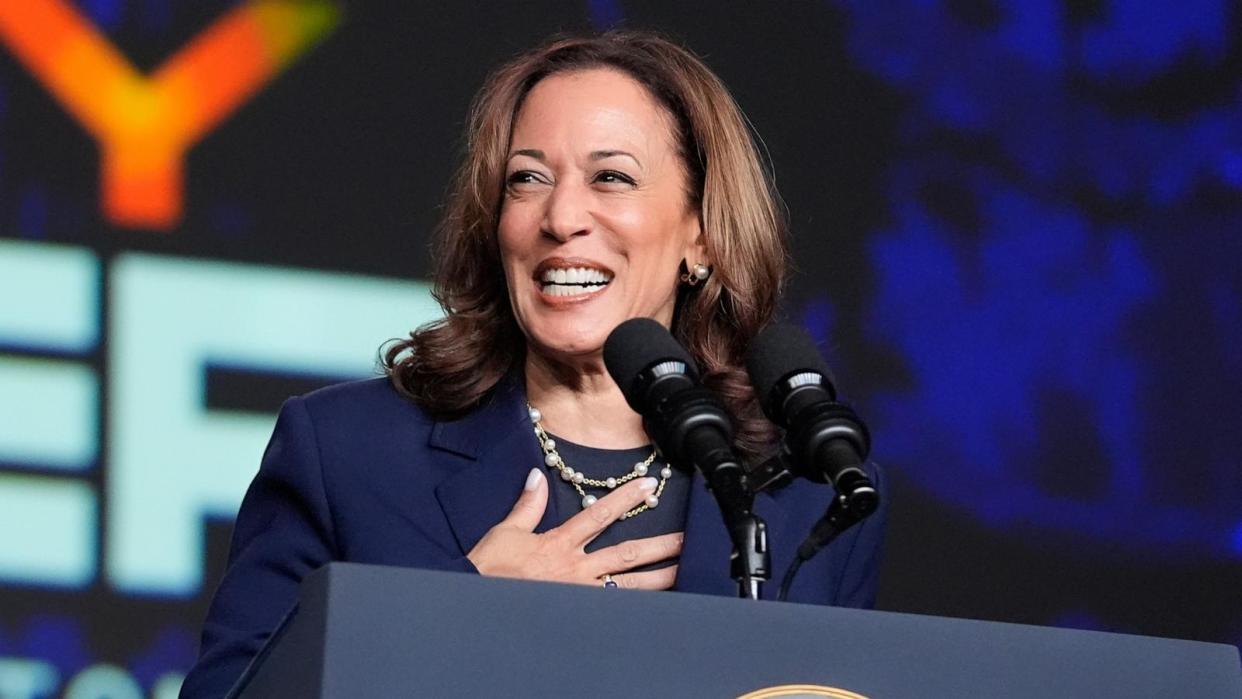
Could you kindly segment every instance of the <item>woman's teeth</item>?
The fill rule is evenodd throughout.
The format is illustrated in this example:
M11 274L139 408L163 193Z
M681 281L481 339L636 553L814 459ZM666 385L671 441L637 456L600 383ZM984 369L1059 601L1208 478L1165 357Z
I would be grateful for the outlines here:
M559 268L544 270L541 280L543 293L554 296L569 296L589 294L606 286L611 280L611 275L600 270L589 268Z

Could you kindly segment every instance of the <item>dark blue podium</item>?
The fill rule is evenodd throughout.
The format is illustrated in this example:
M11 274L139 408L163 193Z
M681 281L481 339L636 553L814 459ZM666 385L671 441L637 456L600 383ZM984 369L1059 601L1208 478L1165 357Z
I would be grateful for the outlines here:
M824 697L881 699L915 697L1151 697L1242 698L1242 673L1237 648L1218 644L880 612L742 600L677 593L627 591L487 578L479 576L337 563L316 571L303 582L300 602L229 695L245 699L265 697L731 697Z

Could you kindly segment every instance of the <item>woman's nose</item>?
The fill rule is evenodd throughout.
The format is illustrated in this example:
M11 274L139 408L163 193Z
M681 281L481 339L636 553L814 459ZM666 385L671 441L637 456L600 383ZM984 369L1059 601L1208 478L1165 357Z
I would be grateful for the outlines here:
M544 233L563 243L575 236L589 233L593 225L593 219L590 212L590 189L577 183L560 182L555 185L546 202L545 215L542 225Z

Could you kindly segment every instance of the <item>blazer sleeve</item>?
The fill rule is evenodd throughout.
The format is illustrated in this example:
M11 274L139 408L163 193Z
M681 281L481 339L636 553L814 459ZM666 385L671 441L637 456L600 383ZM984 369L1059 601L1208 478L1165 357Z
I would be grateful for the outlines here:
M836 606L870 609L874 607L877 593L880 562L880 554L887 525L890 493L883 471L876 464L870 464L872 480L881 496L879 508L858 525L859 529L853 540L832 604Z
M299 582L309 573L335 558L336 547L314 429L302 398L292 398L283 405L259 470L244 498L234 528L227 569L216 592L203 628L199 658L182 685L181 698L192 699L224 696L297 599Z

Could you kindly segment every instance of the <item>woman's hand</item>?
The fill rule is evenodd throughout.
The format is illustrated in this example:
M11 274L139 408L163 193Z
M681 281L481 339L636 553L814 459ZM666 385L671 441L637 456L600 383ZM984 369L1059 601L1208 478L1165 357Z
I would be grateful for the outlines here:
M525 487L510 514L487 533L466 556L483 575L595 585L608 573L620 587L657 590L670 588L675 580L677 566L639 572L625 572L637 567L680 555L683 537L681 532L624 542L589 553L584 552L585 546L626 512L642 503L656 486L656 480L651 477L636 479L610 493L554 529L537 535L534 530L542 517L548 501L548 482L540 469L536 468L528 476Z

